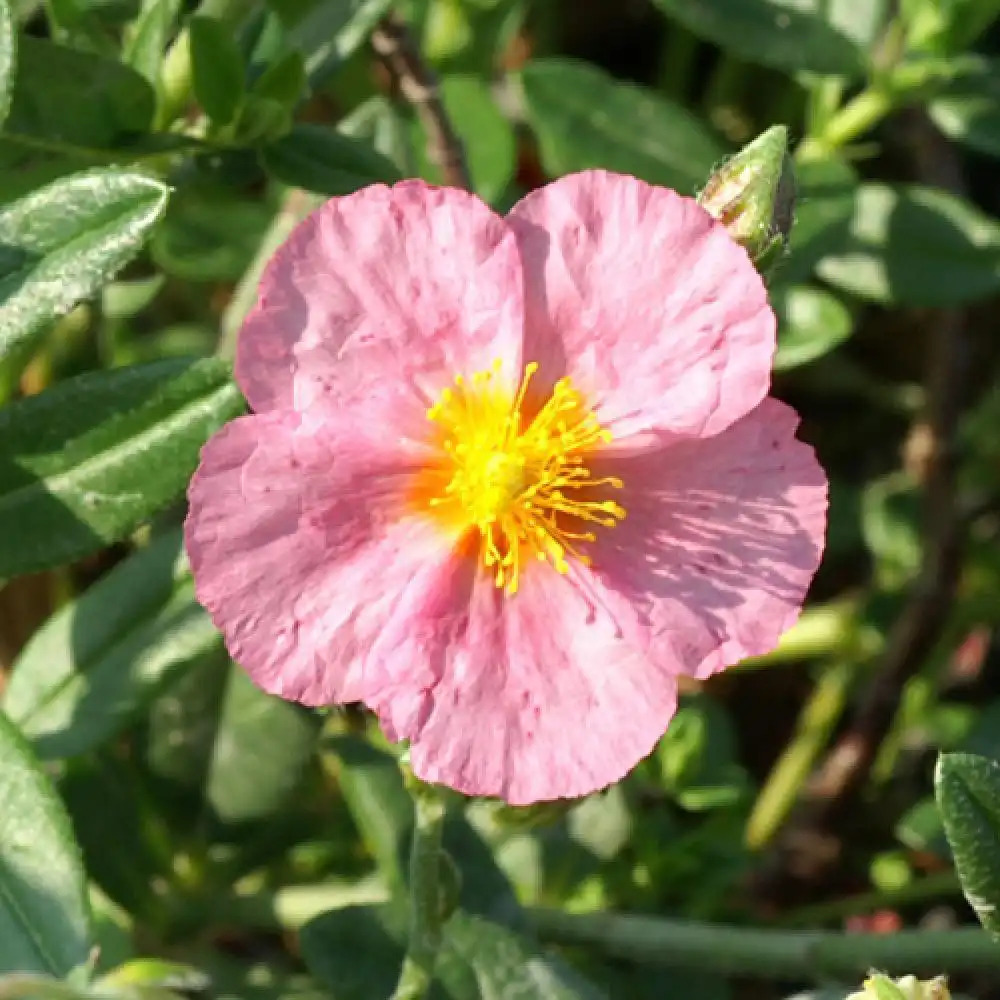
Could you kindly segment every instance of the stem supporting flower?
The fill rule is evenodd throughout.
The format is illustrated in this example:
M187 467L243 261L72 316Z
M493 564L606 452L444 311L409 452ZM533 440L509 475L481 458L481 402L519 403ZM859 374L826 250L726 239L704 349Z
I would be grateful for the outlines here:
M415 810L415 818L410 860L410 923L408 947L397 984L391 1000L422 1000L427 996L433 979L434 967L441 943L442 907L441 876L442 856L441 845L445 811L444 798L435 788L414 783L412 788Z

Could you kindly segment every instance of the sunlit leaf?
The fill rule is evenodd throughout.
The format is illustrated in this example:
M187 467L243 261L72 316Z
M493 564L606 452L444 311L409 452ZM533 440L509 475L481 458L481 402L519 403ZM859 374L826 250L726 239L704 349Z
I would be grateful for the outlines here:
M65 381L36 396L17 401L0 411L0 521L17 526L17 530L0 533L0 578L65 563L121 538L182 492L197 463L199 450L211 433L242 410L244 403L223 362L177 359L115 371L89 374Z
M0 209L0 365L9 378L27 358L50 322L69 310L76 303L91 296L137 253L163 212L167 201L167 187L145 175L108 169L91 171L60 180Z

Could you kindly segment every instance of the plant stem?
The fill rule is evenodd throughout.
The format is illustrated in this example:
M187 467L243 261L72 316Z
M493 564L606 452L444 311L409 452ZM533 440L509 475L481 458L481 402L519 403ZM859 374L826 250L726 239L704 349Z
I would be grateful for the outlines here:
M861 137L883 119L893 108L893 96L885 89L865 89L828 119L818 135L809 137L800 144L798 154L803 159L819 158Z
M775 765L757 799L747 825L745 837L747 845L752 851L760 850L771 841L793 808L805 783L827 745L834 729L846 706L850 689L856 673L856 664L849 662L833 664L823 672L799 718L796 734Z
M471 190L472 184L463 146L444 107L437 78L423 58L404 20L394 13L389 13L379 23L372 35L372 46L393 77L401 95L411 106L423 125L427 138L427 159L439 168L445 185Z
M831 119L838 111L843 94L844 82L840 77L824 77L817 80L809 91L807 110L807 135L822 135Z
M773 651L741 661L735 668L741 670L760 669L849 652L855 652L860 630L857 601L852 597L814 606L804 611L794 626L782 636L780 643Z
M781 917L775 923L782 927L807 927L841 920L854 915L869 914L884 908L895 908L961 894L961 888L957 876L952 869L929 874L898 889L867 892L821 903L805 906Z
M982 930L972 927L946 931L904 931L891 935L806 931L767 930L665 920L634 915L572 914L546 909L528 910L528 919L540 937L551 942L595 948L607 955L643 963L698 969L709 968L730 975L816 980L825 977L860 977L873 967L892 975L954 973L975 970L996 970L1000 964L1000 947Z
M415 820L410 860L410 920L409 943L397 985L391 1000L422 1000L427 996L432 982L435 962L441 943L442 912L440 882L442 833L445 814L444 800L434 788L421 785L414 788Z

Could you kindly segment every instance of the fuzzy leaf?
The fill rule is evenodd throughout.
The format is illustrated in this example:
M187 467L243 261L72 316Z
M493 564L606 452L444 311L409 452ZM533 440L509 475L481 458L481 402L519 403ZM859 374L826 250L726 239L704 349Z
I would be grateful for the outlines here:
M123 537L182 492L196 465L199 451L210 433L243 410L243 400L224 363L214 360L172 359L130 368L82 375L58 384L38 395L14 402L0 412L0 523L17 524L17 530L0 533L0 579L71 561Z
M137 173L110 169L85 172L51 183L0 210L0 363L8 378L27 360L49 322L64 314L77 303L96 294L103 284L135 256L166 207L168 190L161 182Z
M935 792L963 892L983 926L1000 940L1000 763L978 755L956 752L943 754L939 757L935 775Z

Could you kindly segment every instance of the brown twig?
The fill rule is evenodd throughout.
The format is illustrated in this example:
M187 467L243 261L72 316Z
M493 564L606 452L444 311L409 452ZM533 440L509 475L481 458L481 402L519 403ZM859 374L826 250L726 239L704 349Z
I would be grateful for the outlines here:
M438 80L423 60L403 19L393 12L379 22L371 37L373 48L391 75L402 97L410 103L424 127L427 137L427 155L429 160L440 168L445 183L450 186L471 190L471 181L461 141L455 132L442 102Z

